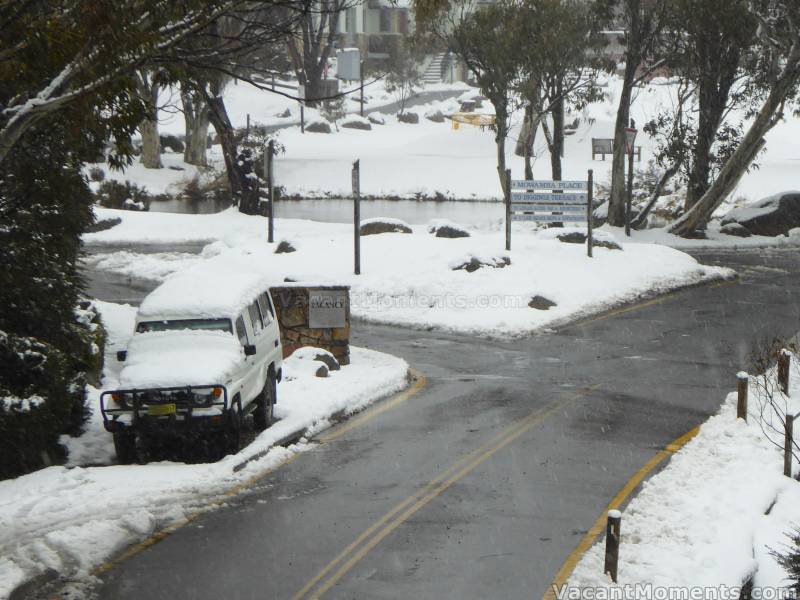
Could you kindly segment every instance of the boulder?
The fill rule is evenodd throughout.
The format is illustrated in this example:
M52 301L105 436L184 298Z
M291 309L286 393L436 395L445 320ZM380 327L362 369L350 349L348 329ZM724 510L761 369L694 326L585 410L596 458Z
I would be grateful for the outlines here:
M356 115L353 115L348 117L341 125L342 128L354 129L359 130L372 130L372 126L369 120L365 118L362 118Z
M313 121L305 125L305 132L331 134L331 128L330 124L324 121Z
M397 118L399 122L410 124L419 124L419 116L417 113L407 112L402 113L398 113Z
M291 253L297 251L290 241L283 240L278 243L274 253L278 254L285 253Z
M428 112L424 115L426 119L432 122L439 123L443 123L445 120L445 116L440 109L435 111Z
M723 226L734 223L738 223L754 235L772 236L785 235L792 229L800 226L800 191L789 191L773 195L748 206L731 210L723 218L721 222Z
M500 256L488 258L480 258L472 256L467 259L452 266L452 270L464 270L470 273L474 272L484 267L495 268L503 268L511 264L510 258L507 256Z
M720 228L720 233L732 236L740 237L744 238L749 237L753 234L745 227L739 223L733 222L725 225Z
M374 218L360 221L360 235L365 236L386 233L404 233L408 234L412 233L411 227L406 223L398 219L388 218Z
M384 116L380 113L370 113L367 117L368 121L372 124L379 125L385 125L385 120Z
M532 298L528 304L529 307L539 310L548 310L552 307L558 305L552 301L547 298L540 295L537 295Z
M597 247L606 248L612 250L622 250L622 247L609 235L604 235L600 232L593 234L592 247ZM557 234L555 238L564 243L585 244L587 239L587 233L582 231L568 231L568 232Z
M445 238L457 238L470 237L469 232L461 226L446 220L435 220L430 222L427 231L436 237Z

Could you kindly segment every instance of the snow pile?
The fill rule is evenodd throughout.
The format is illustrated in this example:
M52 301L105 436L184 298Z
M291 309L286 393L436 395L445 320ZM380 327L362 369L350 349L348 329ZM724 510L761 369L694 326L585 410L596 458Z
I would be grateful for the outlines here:
M583 557L568 580L568 586L584 588L611 588L639 584L668 587L740 587L751 579L756 588L786 588L787 575L770 554L770 549L782 551L788 542L786 536L800 521L800 482L783 476L783 451L767 439L759 423L758 389L751 383L748 423L736 419L736 394L730 394L718 414L705 423L696 437L675 454L666 468L644 484L642 490L630 503L623 513L618 585L614 584L603 574L604 542L596 543ZM800 407L800 379L795 361L791 374L794 378L788 410L795 413Z
M186 464L166 462L130 466L52 467L18 478L0 482L0 600L5 600L17 586L49 568L69 577L85 577L107 558L158 530L223 501L235 485L244 484L306 449L305 443L287 448L271 446L296 431L315 432L327 426L330 416L339 412L351 413L406 387L408 366L405 361L382 353L351 347L351 364L322 379L306 373L296 373L296 379L279 383L275 415L279 420L236 455L212 464ZM91 393L92 413L85 435L67 440L73 460L80 454L85 464L101 464L113 456L112 436L102 430L97 389ZM113 352L126 342L133 329L134 310L130 307L97 302L111 339L106 354L105 387L115 388L118 364L113 358ZM233 469L250 459L242 470Z
M504 231L471 231L471 237L448 239L431 236L422 228L405 235L370 235L361 238L361 276L353 275L353 227L349 224L332 224L276 218L275 235L298 242L296 253L274 254L275 245L267 244L265 218L247 217L228 211L215 216L142 213L97 209L103 217L119 216L123 223L111 230L85 236L84 240L110 243L136 240L140 234L160 238L172 235L176 241L212 232L219 241L199 265L194 256L185 269L166 279L171 289L217 288L205 273L254 273L273 283L286 280L319 284L350 284L352 316L376 322L498 337L525 335L629 301L682 286L732 276L731 270L704 266L682 252L654 244L631 245L625 235L615 235L625 252L596 247L593 258L587 258L584 244L566 244L546 237L557 233L532 234L531 228L514 223L509 265L502 268L481 268L473 272L451 268L472 257L490 259L504 253ZM558 304L552 310L538 312L527 305L535 295L543 295ZM401 220L381 218L364 220L402 224ZM154 272L153 264L148 264L146 273ZM172 285L179 277L186 284ZM598 232L598 239L612 235Z

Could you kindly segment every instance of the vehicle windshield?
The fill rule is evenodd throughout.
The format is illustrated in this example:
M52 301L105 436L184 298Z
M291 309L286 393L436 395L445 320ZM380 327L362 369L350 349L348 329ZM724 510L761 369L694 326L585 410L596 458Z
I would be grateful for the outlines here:
M208 330L223 331L231 333L232 329L230 320L225 318L217 319L191 319L169 320L145 321L138 324L136 328L136 333L155 332L161 331L184 330L188 329L193 330Z

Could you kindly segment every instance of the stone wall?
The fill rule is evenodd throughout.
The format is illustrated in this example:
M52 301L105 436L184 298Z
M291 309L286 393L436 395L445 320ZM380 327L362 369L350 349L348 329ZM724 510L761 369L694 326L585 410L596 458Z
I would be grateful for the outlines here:
M322 348L331 352L342 365L349 364L349 339L350 319L349 286L338 286L326 285L314 286L306 284L287 284L282 286L271 286L271 295L276 308L281 334L284 358L302 346L310 346ZM319 299L336 299L341 301L335 308L320 305ZM311 320L316 320L315 327L311 327ZM313 307L311 299L315 300Z

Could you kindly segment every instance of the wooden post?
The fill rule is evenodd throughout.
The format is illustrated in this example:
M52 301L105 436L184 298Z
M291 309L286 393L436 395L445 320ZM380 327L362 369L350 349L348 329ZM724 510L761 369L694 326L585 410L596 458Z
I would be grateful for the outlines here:
M788 394L789 388L789 375L791 360L791 352L783 348L778 355L778 380L779 388L784 394Z
M273 72L271 75L271 86L273 91L275 91L275 75Z
M507 168L505 175L505 203L506 215L505 238L506 236L505 247L506 251L510 251L511 247L511 170Z
M737 405L737 419L742 419L746 422L747 421L748 399L749 375L744 372L739 372L737 375L737 392L738 396Z
M359 275L361 271L360 268L360 160L356 160L353 164L352 171L352 184L354 203L354 274Z
M250 115L251 114L247 113L246 118L246 136L249 136L250 130Z
M593 255L593 169L588 170L587 191L587 254L590 259Z
M274 140L269 140L266 153L266 170L268 193L268 243L274 243L274 177L273 164Z
M604 573L609 575L614 583L617 583L618 564L621 524L621 513L617 510L609 510L607 518L605 559L604 564Z
M305 129L304 118L304 106L302 102L301 101L300 107L301 129L301 133L304 133Z
M785 430L784 453L784 475L788 477L792 477L792 457L793 435L793 424L794 416L786 413L785 418Z

